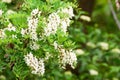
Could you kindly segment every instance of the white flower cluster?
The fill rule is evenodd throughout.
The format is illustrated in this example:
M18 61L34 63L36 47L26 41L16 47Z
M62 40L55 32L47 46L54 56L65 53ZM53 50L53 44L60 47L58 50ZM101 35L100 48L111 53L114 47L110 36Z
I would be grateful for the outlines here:
M7 27L3 29L0 30L0 38L5 38L6 36L5 32L6 30L10 31L14 31L15 33L16 29L15 26L13 26L10 22ZM12 35L12 38L16 38L16 35Z
M28 29L23 29L22 27L21 32L22 37L24 37L24 35L28 34Z
M60 26L61 30L65 33L67 32L67 27L70 26L70 22L71 22L69 18L64 18L66 19L61 19L61 23Z
M79 56L80 55L84 55L85 53L82 49L79 49L75 50L76 55Z
M75 53L71 50L60 49L60 51L59 62L62 68L65 68L66 64L68 64L73 68L75 68L76 62L77 64L77 59Z
M7 28L4 28L4 30L12 31L16 31L15 25L14 27L11 23L9 23Z
M73 68L75 68L75 66L77 63L77 58L75 53L71 50L67 50L62 48L62 45L58 45L55 41L54 44L53 44L55 49L59 49L58 50L60 53L59 58L58 56L59 60L60 66L65 69L66 65L67 64L68 64Z
M37 43L33 41L33 42L30 43L30 48L33 50L38 50L40 46L39 47L39 43L38 45Z
M74 17L73 8L70 6L66 8L64 8L60 11L57 12L62 12L64 14L68 14L69 18L70 18Z
M90 75L98 75L98 71L94 70L95 69L90 69L89 71Z
M44 28L44 34L45 36L49 36L51 34L55 34L58 28L62 28L61 29L65 34L67 30L67 28L70 24L71 20L70 19L74 16L73 12L73 8L70 6L67 8L61 9L56 12L53 13L49 15L48 20L47 27ZM64 18L60 18L59 13L60 13L64 14L62 15L67 14L68 16Z
M80 18L81 19L85 21L90 22L91 20L91 18L90 17L85 15L81 15Z
M48 22L47 27L44 28L44 33L45 31L44 35L46 36L49 36L51 34L55 34L57 30L58 25L59 27L60 22L60 18L57 13L53 13L51 14L50 14L48 18Z
M0 8L0 16L2 16L3 12Z
M42 76L45 72L44 61L43 59L39 59L39 61L36 57L35 58L31 52L30 53L24 56L24 59L28 67L29 66L32 70L32 74L37 74Z
M33 50L35 50L39 49L39 45L35 42L38 41L38 38L36 30L37 30L38 22L38 17L39 17L41 12L37 9L35 9L31 12L31 16L29 17L28 18L28 29L21 29L21 33L23 37L25 34L29 34L30 38L32 41L30 44L30 48Z
M5 34L3 29L0 29L0 38L5 38L6 35Z
M118 48L114 48L110 51L113 53L117 53L120 54L120 49Z
M16 12L12 10L9 10L5 13L7 13L7 15L15 14Z
M9 3L13 2L11 1L13 0L2 0L2 2Z
M87 41L86 46L92 48L96 48L96 45L92 42L88 42Z
M38 39L36 31L38 24L38 17L39 13L40 13L38 9L34 9L31 13L31 15L32 16L28 17L28 30L30 37L31 40L33 40L37 41Z
M100 42L99 41L98 46L101 46L99 47L103 50L108 50L109 48L109 44L105 42Z

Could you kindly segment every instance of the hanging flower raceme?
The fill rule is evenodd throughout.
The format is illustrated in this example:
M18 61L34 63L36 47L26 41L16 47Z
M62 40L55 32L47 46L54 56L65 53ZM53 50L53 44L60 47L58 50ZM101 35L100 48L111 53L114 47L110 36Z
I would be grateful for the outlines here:
M61 29L65 34L67 31L67 27L71 25L70 24L71 20L69 20L73 17L74 17L73 9L70 5L68 8L59 9L58 11L50 14L48 18L48 23L46 23L46 27L44 29L44 34L45 36L49 36L51 34L55 34L58 29L58 28L62 28ZM61 12L64 16L64 14L68 15L65 17L60 17L59 13L60 14Z
M70 22L71 22L69 18L63 18L65 19L61 19L61 23L60 26L61 30L65 33L67 32L67 27L70 26Z
M38 38L36 30L37 30L38 22L38 17L39 17L41 12L37 9L34 9L31 13L31 14L30 18L29 16L27 20L28 22L28 29L21 29L21 33L23 37L27 32L27 30L30 37L31 41L32 40L30 44L31 51L32 50L38 50L39 49L39 45L35 42L38 41Z
M61 67L65 69L66 65L68 64L73 68L75 68L75 66L77 63L77 58L75 53L71 50L67 50L63 48L62 49L62 45L58 45L55 41L54 44L53 44L55 49L58 49L59 53L60 53L58 57L59 59L59 63Z
M29 17L28 18L28 30L30 37L31 40L33 40L37 41L38 39L36 31L38 24L38 15L39 17L41 12L37 9L35 9L31 12L31 16Z
M42 75L45 73L44 60L42 59L37 59L36 56L35 58L31 52L30 53L24 56L25 64L26 62L27 66L29 66L32 70L32 72L33 74Z
M56 34L57 30L60 29L65 33L67 32L67 27L71 25L70 24L71 20L70 19L74 16L72 7L68 7L70 8L60 9L59 11L55 12L51 13L48 17L48 19L46 19L46 24L45 22L46 26L44 28L44 32L42 36L50 36L52 34ZM35 9L31 12L31 16L29 17L28 18L28 28L26 29L21 29L21 33L23 37L26 33L27 34L30 36L30 49L33 50L38 50L40 46L37 42L39 39L38 35L36 31L37 31L38 21L38 17L39 17L41 12L37 9ZM67 50L63 48L63 45L58 45L57 42L55 42L53 43L55 50L58 50L59 52L58 58L60 66L63 68L65 68L67 64L71 66L73 68L75 68L75 66L77 62L77 58L75 53L71 50ZM34 74L38 74L43 75L45 70L44 67L43 59L39 59L39 61L36 57L35 58L31 52L29 54L25 55L25 58L24 59L27 65L32 69L32 73ZM62 12L63 14L67 14L69 16L61 17L60 18L59 12L61 10L60 14ZM44 61L45 60L48 60L49 57L45 57Z
M58 25L59 27L60 22L60 18L58 14L57 13L53 13L51 14L50 14L48 18L48 22L47 27L44 28L45 34L43 35L48 36L51 34L55 34L57 30Z
M68 8L64 8L58 11L59 12L69 15L67 16L70 18L74 17L73 8L70 6L66 7Z
M64 68L65 68L68 63L72 68L75 68L75 66L77 63L77 58L74 52L71 50L60 49L59 52L60 50L59 62L61 67Z

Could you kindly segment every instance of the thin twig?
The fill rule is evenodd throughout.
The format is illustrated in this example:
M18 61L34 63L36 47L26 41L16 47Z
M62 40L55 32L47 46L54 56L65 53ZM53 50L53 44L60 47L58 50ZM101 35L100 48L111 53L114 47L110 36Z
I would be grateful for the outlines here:
M113 8L111 0L108 0L109 6L114 19L119 29L120 29L120 23L115 12L114 8Z

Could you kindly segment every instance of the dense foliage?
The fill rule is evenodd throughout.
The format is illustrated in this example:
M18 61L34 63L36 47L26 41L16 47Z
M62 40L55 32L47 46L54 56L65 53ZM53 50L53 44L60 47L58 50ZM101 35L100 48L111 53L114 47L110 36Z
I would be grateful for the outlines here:
M57 80L120 80L120 48L119 43L120 39L119 36L120 32L113 32L118 30L114 22L111 17L110 11L109 10L109 6L105 5L106 1L97 1L95 10L93 13L92 18L86 16L86 12L82 11L77 7L78 5L76 0L1 0L0 3L0 80ZM117 29L113 30L112 26L113 28L114 25ZM107 15L105 20L103 14Z

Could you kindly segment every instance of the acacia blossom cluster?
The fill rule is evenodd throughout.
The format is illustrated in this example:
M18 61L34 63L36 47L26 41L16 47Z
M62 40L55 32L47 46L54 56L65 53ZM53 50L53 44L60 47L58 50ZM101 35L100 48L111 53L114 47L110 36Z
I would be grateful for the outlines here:
M61 9L56 12L52 13L48 16L47 23L44 23L47 25L44 27L44 31L43 35L46 36L50 36L51 34L55 34L59 28L60 29L65 33L66 33L67 29L67 28L70 24L71 20L70 19L74 16L72 7L68 7L68 8ZM30 36L31 41L30 42L30 46L31 50L38 50L39 48L39 44L36 43L39 41L38 35L36 31L37 31L38 21L39 21L38 18L39 17L41 12L37 9L35 9L31 12L31 16L29 17L28 18L28 28L26 29L21 29L21 33L24 38L24 34L25 36L26 34ZM72 50L68 50L64 49L62 45L58 45L56 42L53 44L55 48L56 49L58 50L60 54L58 55L59 61L60 66L63 68L68 64L73 68L74 68L76 63L77 63L77 59L75 54ZM48 56L49 52L45 55L47 55L44 59L44 60L43 59L39 59L39 61L36 57L35 58L31 52L29 54L25 55L25 58L24 59L26 63L29 67L31 67L33 75L34 74L38 74L43 75L45 70L44 67L44 62L42 61L46 60L48 60L51 55ZM64 17L60 17L59 13L65 14L68 15Z
M74 17L73 9L70 5L69 7L61 9L62 10L58 10L57 14L58 13L66 14L68 16L64 18L62 18L60 22L61 22L60 25L61 30L65 33L67 32L67 27L71 25L70 24L71 20L69 20L73 18L71 17Z
M63 69L64 67L65 69L66 64L68 64L73 68L75 68L76 62L77 64L77 59L75 53L71 50L60 49L60 51L59 62Z
M50 14L48 18L48 22L47 27L44 28L44 33L45 31L44 35L46 36L49 36L51 34L55 34L57 30L58 25L59 27L60 22L60 18L58 14L57 13L54 13Z
M0 29L0 38L6 38L7 35L5 33L6 30L10 31L14 31L15 33L16 29L16 28L17 27L13 26L13 24L9 23L7 27L3 29ZM16 38L16 35L12 35L12 38Z
M32 70L31 74L32 72L32 74L43 75L45 72L44 60L42 59L37 59L36 56L35 58L31 52L30 53L24 56L25 64L26 62L27 66L29 66Z
M61 53L60 54L58 57L59 59L59 63L61 67L65 69L65 68L68 63L72 68L75 68L75 66L77 63L77 58L75 53L71 50L67 50L63 48L62 49L62 45L58 45L55 41L54 44L53 44L55 49L59 49L57 50Z
M44 34L45 36L49 36L51 34L55 34L58 28L62 28L61 29L65 34L67 30L68 25L69 27L70 25L71 20L70 19L74 16L73 9L70 5L68 8L64 8L59 10L56 12L50 14L48 18L47 28L46 26L44 29ZM65 17L61 17L59 16L60 12L63 16L65 14L68 16Z
M38 40L37 32L36 32L38 24L38 17L39 17L41 12L37 9L35 9L31 12L31 16L27 18L29 19L27 20L28 22L28 29L21 29L21 33L23 37L25 34L29 34L31 40L30 44L30 48L33 50L35 50L39 49L39 45L36 43Z
M36 31L38 24L38 14L40 13L38 9L34 9L31 13L31 16L27 18L29 19L27 20L28 22L28 32L30 36L30 39L33 40L37 41L38 39Z

